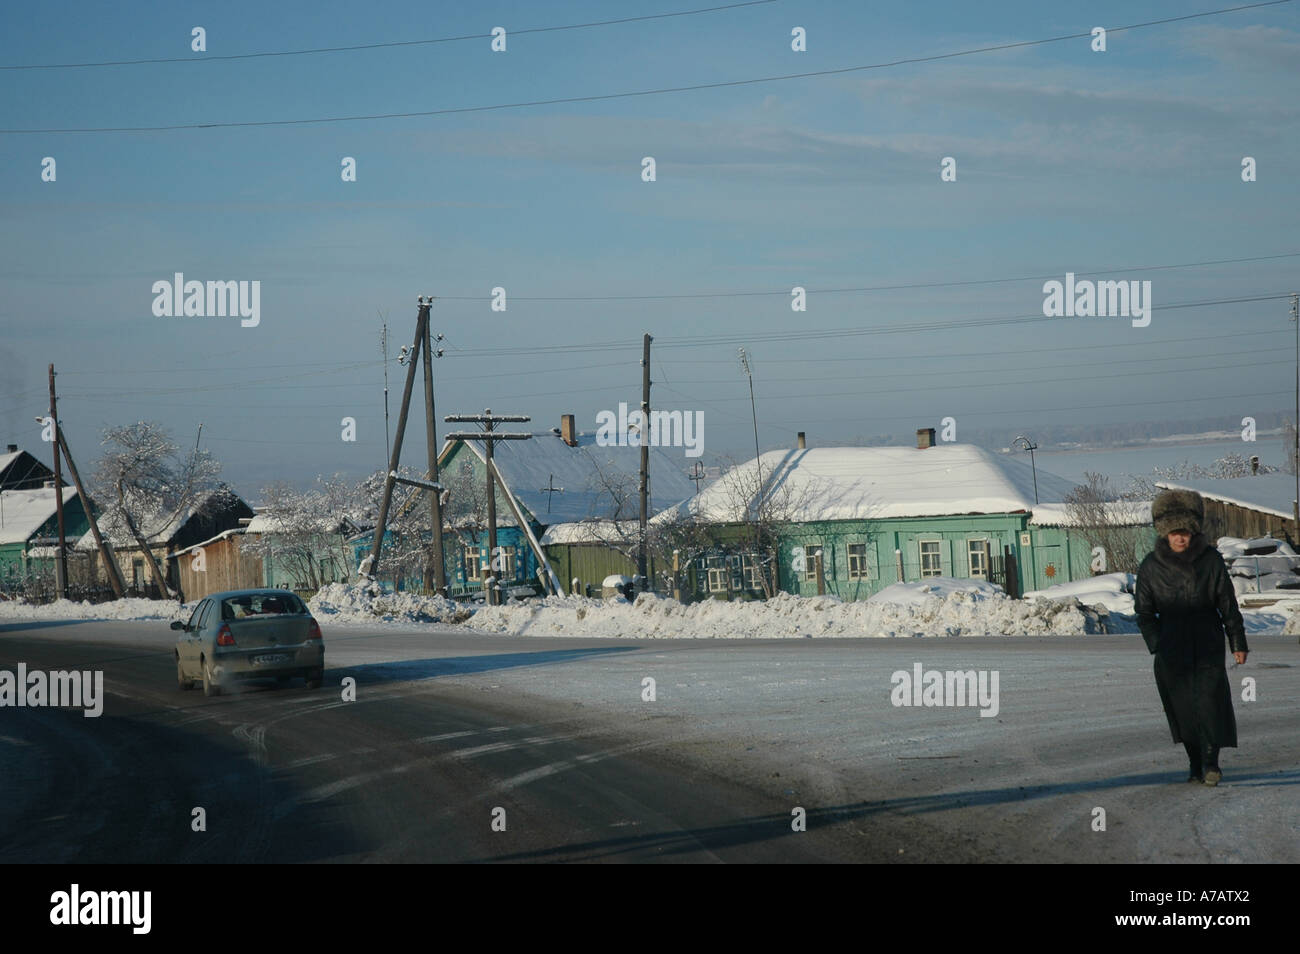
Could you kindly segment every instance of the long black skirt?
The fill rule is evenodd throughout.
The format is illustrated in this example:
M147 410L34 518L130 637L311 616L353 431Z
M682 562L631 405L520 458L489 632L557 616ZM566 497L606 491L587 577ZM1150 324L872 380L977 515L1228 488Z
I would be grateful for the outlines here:
M1174 743L1189 742L1195 745L1211 745L1219 747L1237 747L1237 732L1230 687L1221 649L1215 659L1189 659L1187 653L1169 654L1156 653L1153 672Z

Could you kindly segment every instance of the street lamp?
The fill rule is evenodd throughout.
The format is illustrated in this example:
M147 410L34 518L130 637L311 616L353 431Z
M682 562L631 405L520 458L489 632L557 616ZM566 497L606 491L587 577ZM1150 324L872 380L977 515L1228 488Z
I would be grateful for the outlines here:
M1033 474L1033 480L1035 500L1036 505L1039 503L1036 476L1036 465L1034 457L1034 451L1040 446L1023 435L1016 437L1012 444L1018 444L1030 452L1031 458L1031 467Z

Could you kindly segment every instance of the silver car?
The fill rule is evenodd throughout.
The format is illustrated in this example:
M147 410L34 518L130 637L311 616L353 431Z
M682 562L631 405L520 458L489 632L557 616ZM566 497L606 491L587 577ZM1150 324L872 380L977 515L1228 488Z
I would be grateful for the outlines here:
M319 688L323 680L324 647L319 625L298 595L284 590L264 589L223 592L210 595L199 602L187 622L173 621L171 628L178 631L176 650L177 681L180 689L192 689L200 680L206 696L214 696L235 683L246 680L272 678L285 685L291 677L304 677L308 689Z

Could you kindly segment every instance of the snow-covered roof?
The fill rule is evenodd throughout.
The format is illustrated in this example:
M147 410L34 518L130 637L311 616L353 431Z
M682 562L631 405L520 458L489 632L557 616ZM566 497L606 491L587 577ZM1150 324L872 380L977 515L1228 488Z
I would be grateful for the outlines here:
M0 544L24 542L56 513L55 488L41 488L26 490L0 490ZM63 490L64 506L77 495L75 488L65 488Z
M1152 524L1151 501L1114 501L1102 503L1110 523L1117 526L1138 526ZM1066 527L1078 525L1078 521L1071 516L1068 505L1060 503L1034 505L1029 521L1030 525Z
M151 547L166 545L201 508L197 504L176 513L154 513L141 518L137 525L142 535ZM113 509L100 518L98 522L101 534L113 547L130 548L139 546L127 527L120 511ZM98 548L93 533L88 531L77 543L76 549L91 550ZM223 492L214 490L203 498L203 503Z
M316 532L325 534L340 533L350 533L358 528L358 524L345 515L336 517L322 517L317 521ZM244 529L251 534L273 533L279 530L277 515L267 510L256 514Z
M639 520L621 521L595 520L576 523L556 524L548 527L539 542L544 546L555 544L610 543L619 543L636 540L639 533Z
M640 447L600 446L591 432L576 435L577 446L568 446L560 435L547 430L527 440L499 441L494 448L494 461L509 490L538 522L545 525L614 517L615 504L606 486L615 483L630 493L631 504L624 506L623 518L635 512L639 483ZM681 448L649 447L650 514L672 505L694 493L694 485L687 475L687 460ZM464 442L481 460L486 455L481 441ZM549 494L543 489L551 486L564 489ZM443 474L444 485L454 476Z
M719 522L739 522L749 518L758 483L758 466L773 516L792 521L868 519L1032 511L1035 507L1034 478L1029 462L990 452L973 445L948 443L922 449L911 447L840 447L770 451L727 472L710 487L682 502L673 512ZM1037 472L1038 495L1042 501L1060 503L1076 484L1039 468ZM672 519L666 512L656 520Z
M1158 487L1166 489L1187 489L1197 491L1204 497L1289 519L1293 518L1292 503L1295 498L1296 483L1294 475L1279 473L1229 478L1213 478L1173 481L1160 480L1155 483Z

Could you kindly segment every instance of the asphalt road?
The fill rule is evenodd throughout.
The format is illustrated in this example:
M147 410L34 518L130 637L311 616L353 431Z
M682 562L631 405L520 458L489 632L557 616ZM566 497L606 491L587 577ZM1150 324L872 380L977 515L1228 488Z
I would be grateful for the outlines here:
M1276 638L1262 650L1261 703L1237 705L1249 751L1224 755L1228 783L1216 790L1181 783L1181 750L1171 746L1150 685L1149 660L1126 638L724 641L654 641L488 636L454 629L408 632L326 629L326 685L317 691L263 685L213 699L177 689L165 623L54 623L0 624L0 669L103 669L107 696L102 717L86 718L76 709L0 708L0 862L579 861L799 862L808 861L1294 861L1300 857L1294 707L1300 660L1293 638ZM1000 717L983 720L973 710L892 708L887 674L914 661L938 667L997 665L1003 674ZM639 695L643 673L657 673L659 701L649 704ZM343 701L340 684L355 678L357 701ZM1098 805L1110 814L1106 832L1091 824ZM194 808L206 812L206 831L191 830ZM806 811L807 831L791 829L795 808Z

